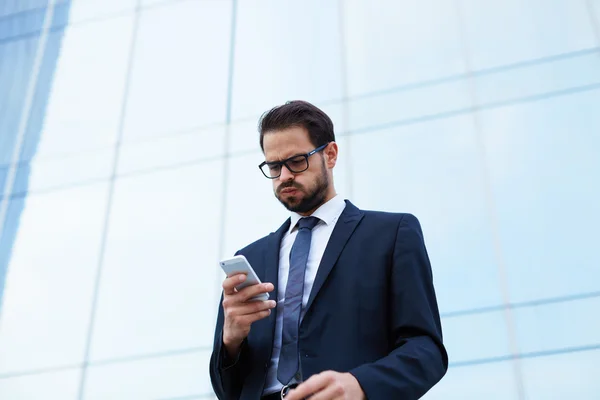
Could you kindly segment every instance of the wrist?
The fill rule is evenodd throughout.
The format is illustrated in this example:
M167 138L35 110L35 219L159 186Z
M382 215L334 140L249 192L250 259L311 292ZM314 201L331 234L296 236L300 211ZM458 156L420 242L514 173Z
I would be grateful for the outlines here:
M241 339L230 338L224 335L223 338L223 344L230 358L235 358L238 354L241 348L243 341L243 339L239 340Z

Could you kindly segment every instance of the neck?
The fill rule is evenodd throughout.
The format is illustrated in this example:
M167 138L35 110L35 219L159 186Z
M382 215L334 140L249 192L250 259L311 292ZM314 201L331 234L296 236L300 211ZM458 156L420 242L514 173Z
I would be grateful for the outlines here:
M324 204L326 203L336 196L337 194L334 188L331 186L328 190L326 195L323 201L311 210L307 212L299 212L298 214L304 217L310 216L311 215L320 207Z

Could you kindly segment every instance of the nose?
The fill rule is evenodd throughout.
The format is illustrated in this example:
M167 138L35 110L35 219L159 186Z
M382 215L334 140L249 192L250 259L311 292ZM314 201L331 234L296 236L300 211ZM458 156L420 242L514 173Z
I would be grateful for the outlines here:
M281 173L279 179L282 183L283 182L289 181L294 179L294 174L291 172L289 170L286 166L282 166L281 171Z

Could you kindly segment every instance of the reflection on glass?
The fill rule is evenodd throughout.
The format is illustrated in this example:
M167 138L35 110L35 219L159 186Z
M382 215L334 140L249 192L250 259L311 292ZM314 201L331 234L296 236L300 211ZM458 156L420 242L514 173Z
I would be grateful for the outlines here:
M225 127L221 126L209 129L197 130L185 133L167 135L162 137L141 139L123 143L120 148L118 174L125 174L161 168L170 168L184 166L204 162L221 156L225 153L223 136L225 135Z
M519 400L515 378L514 368L512 360L504 362L498 362L461 367L450 367L445 377L424 396L422 400L480 400L484 399L489 400Z
M173 2L164 7L152 8L143 12L137 35L127 109L124 140L136 138L162 135L221 123L225 120L229 57L231 1L192 1L188 2Z
M590 351L580 352L573 352L551 356L524 359L521 363L526 399L536 400L557 399L595 399L600 391L600 381L598 377L600 373L598 362L600 358L600 349Z
M48 100L38 154L42 155L71 153L79 151L99 148L106 149L115 143L122 109L128 56L131 45L133 20L132 15L69 27L65 31ZM86 0L79 0L85 3L90 3Z
M137 0L104 0L100 1L88 0L71 0L72 5L71 8L70 19L71 23L75 23L100 18L107 18L127 14L131 14L136 6Z
M260 0L237 1L238 6L235 51L235 62L233 78L232 116L234 120L247 117L258 116L275 105L291 100L305 99L315 103L342 98L342 78L341 69L338 2L325 2L318 0L310 0L299 2L267 2ZM305 21L311 21L309 30Z
M468 81L463 79L454 81L404 90L394 90L384 94L370 97L359 98L348 103L349 117L349 132L367 132L371 129L389 126L407 125L412 123L434 119L441 119L448 115L461 114L467 114L471 109L472 101L469 95Z
M63 156L36 157L28 162L21 162L17 170L18 178L15 182L13 192L20 194L52 190L74 186L86 185L108 179L112 172L114 153L113 147L108 149L77 153Z
M591 316L597 314L600 307L600 297L587 298L589 299L565 301L556 303L540 304L535 307L517 308L512 312L515 317L515 325L518 337L519 350L523 353L530 353L561 350L571 348L600 345L600 319Z
M12 1L4 2L0 3L0 19L10 15L34 10L40 8L46 7L48 0L22 0L20 1Z
M289 214L276 198L273 192L273 182L266 179L256 165L265 159L261 152L229 159L228 194L226 201L226 213L224 242L224 253L222 257L231 256L238 250L275 230L288 218Z
M489 312L442 318L442 324L445 344L451 357L451 363L461 363L489 359L499 357L506 357L511 354L509 340L504 310Z
M34 400L38 399L53 400L69 400L76 399L78 393L80 378L80 370L76 368L71 370L56 372L44 372L21 376L7 377L0 379L0 398L10 400Z
M464 73L465 69L459 33L459 26L453 2L433 0L421 0L417 2L407 2L350 0L342 2L344 23L344 39L347 62L348 95L353 96L381 90L385 91L398 86Z
M517 302L597 291L600 278L597 228L600 224L600 190L596 182L600 182L600 159L597 152L600 147L600 114L597 109L600 102L600 89L483 112L481 117L499 231L507 272L511 301Z
M353 190L357 206L367 209L378 209L387 211L412 213L420 220L432 265L439 305L442 312L470 309L501 304L502 300L498 278L498 266L494 248L479 151L471 116L466 116L439 120L386 130L370 132L352 136L353 157L352 162Z
M137 360L123 363L92 366L88 371L85 392L85 400L99 400L162 399L191 398L195 396L206 398L212 391L207 371L210 355L210 351L200 351L187 354Z
M472 64L471 67L475 70L503 65L586 49L597 46L584 2L565 0L555 0L550 8L546 0L533 0L525 2L518 0L508 0L483 2L478 0L460 0L461 11L467 47Z
M505 71L475 76L474 81L479 103L485 105L510 101L517 101L527 97L545 95L550 93L570 90L585 87L589 85L600 85L600 60L597 50L588 52L564 59L524 66Z
M216 305L211 302L220 287L215 285L218 262L219 219L221 214L222 161L202 163L194 166L122 178L116 181L104 259L104 263L91 356L92 360L101 360L203 346L208 346L212 341L213 330L212 319Z
M9 263L0 322L0 373L6 373L82 363L91 309L91 302L105 216L107 192L107 184L98 184L90 186L38 195L32 195L19 201L25 201ZM14 199L10 206L18 206Z

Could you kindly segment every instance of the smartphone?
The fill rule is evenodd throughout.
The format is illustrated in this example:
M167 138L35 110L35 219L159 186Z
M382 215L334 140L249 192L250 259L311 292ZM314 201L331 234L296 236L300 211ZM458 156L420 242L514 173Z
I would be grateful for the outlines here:
M243 255L238 255L231 258L225 259L220 261L220 265L222 269L228 277L240 273L244 273L248 276L245 281L239 284L236 288L238 291L248 286L262 283L248 261ZM263 293L253 297L248 301L265 301L269 299L269 293Z

